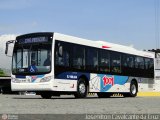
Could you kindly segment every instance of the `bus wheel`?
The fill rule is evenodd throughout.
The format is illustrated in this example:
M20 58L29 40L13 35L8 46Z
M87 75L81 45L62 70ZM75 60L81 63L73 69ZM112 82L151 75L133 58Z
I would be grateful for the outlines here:
M40 93L41 97L44 99L51 99L52 95L48 92L42 92L44 93Z
M137 85L135 81L132 81L130 87L130 96L132 97L136 97L137 95L138 90L137 89Z
M97 96L100 98L108 98L112 95L109 93L99 93L101 92L97 93Z
M130 93L127 93L123 95L126 97L136 97L137 95L138 89L137 85L135 81L131 81L130 88Z
M87 85L84 79L80 78L77 85L77 92L74 94L75 98L85 98L87 95Z

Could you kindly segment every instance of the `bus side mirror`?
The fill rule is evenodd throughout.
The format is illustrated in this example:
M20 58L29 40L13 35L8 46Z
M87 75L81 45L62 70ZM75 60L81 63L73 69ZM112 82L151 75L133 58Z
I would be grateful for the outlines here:
M8 52L8 45L6 41L6 43L5 53L7 56Z
M12 44L10 43L14 44L15 40L9 40L11 41L7 41L6 44L5 53L7 57L8 55L8 50L9 44Z

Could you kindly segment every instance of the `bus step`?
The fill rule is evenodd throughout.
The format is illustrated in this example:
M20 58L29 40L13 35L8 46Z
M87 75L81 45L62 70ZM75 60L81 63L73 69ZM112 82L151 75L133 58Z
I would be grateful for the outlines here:
M95 96L95 93L88 93L88 96Z
M123 94L118 93L114 93L111 97L124 97Z

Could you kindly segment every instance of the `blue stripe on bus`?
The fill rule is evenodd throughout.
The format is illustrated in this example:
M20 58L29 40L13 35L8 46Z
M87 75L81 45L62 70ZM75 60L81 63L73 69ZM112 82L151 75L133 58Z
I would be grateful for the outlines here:
M26 76L18 75L16 75L16 78L26 78Z
M59 74L54 78L58 79L62 79L73 80L78 80L79 78L80 77L84 75L86 77L87 77L88 80L90 80L90 73L74 72L64 72Z

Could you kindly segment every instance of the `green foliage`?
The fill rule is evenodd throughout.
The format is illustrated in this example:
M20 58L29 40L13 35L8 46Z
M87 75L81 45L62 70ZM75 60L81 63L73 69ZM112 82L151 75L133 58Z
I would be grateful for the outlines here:
M5 76L5 75L4 71L0 68L0 76Z

